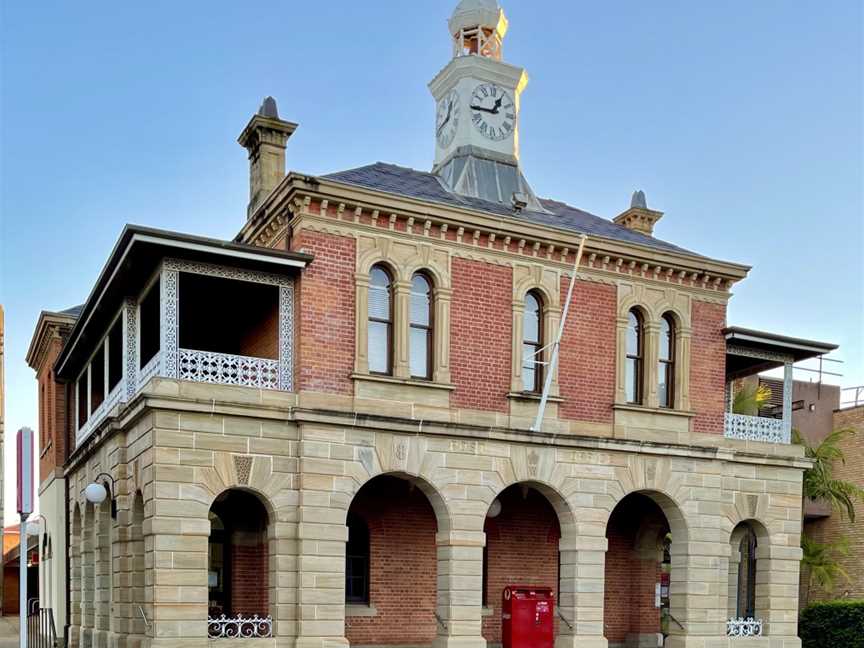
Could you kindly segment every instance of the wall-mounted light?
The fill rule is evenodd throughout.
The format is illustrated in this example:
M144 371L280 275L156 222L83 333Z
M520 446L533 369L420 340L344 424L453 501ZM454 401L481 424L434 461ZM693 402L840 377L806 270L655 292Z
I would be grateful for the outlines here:
M110 499L111 505L111 517L116 520L117 512L116 500L113 495L115 483L114 479L108 473L101 473L95 477L95 481L84 488L84 495L87 501L97 505L103 503L106 499ZM99 479L105 477L103 482L99 484Z
M493 518L498 516L502 510L502 506L500 500L496 498L491 504L486 517Z

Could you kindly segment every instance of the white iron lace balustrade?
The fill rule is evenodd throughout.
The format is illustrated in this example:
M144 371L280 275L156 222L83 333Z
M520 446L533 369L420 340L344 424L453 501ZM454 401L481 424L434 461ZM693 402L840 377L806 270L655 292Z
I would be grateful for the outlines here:
M199 382L249 386L267 389L279 389L279 361L275 360L212 352L184 349L179 350L178 370L180 379Z
M76 445L81 443L104 420L107 415L114 407L125 399L125 393L126 389L125 380L117 384L105 400L93 411L84 425L76 431Z
M730 413L726 412L725 417L725 437L733 439L764 442L769 443L787 444L791 442L791 431L787 421L780 419Z
M150 359L144 367L140 371L138 375L138 389L142 388L151 378L159 373L161 356L161 353L157 353L154 357Z
M727 620L727 627L726 634L730 637L751 637L762 636L763 626L762 620L760 619L738 617Z
M272 616L260 617L256 614L250 617L239 615L230 618L223 614L218 617L208 617L208 639L222 639L267 638L272 637Z

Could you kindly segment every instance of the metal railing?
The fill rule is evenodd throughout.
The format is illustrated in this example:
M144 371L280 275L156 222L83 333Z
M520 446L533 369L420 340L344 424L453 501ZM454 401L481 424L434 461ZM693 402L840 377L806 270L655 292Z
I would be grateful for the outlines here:
M28 599L27 630L28 635L27 640L27 648L53 648L56 640L56 632L54 623L53 612L51 608L40 608L38 598Z
M208 617L207 623L208 627L207 632L209 639L234 639L257 638L267 638L272 637L272 616L260 617L256 614L250 617L240 615L229 617L223 614L218 617Z
M782 419L737 414L725 412L724 437L733 439L755 441L770 443L787 444L791 443L791 430L789 422Z

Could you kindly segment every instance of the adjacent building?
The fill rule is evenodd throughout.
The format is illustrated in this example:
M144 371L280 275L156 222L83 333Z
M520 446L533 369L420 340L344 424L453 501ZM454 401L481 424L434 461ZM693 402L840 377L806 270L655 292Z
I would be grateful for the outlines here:
M31 365L54 386L55 399L45 399L67 434L63 471L49 478L67 488L69 601L65 631L70 646L203 647L215 638L272 647L417 646L479 648L500 643L502 598L508 584L551 587L555 595L557 648L795 646L802 472L809 464L790 441L792 364L831 351L833 345L729 326L725 317L732 286L746 277L749 267L700 255L653 236L661 214L637 191L629 207L611 221L534 193L519 163L519 114L527 73L502 59L507 20L494 0L462 0L448 22L454 55L429 85L437 107L432 172L379 163L321 176L285 171L285 146L298 125L281 118L269 97L239 135L250 163L250 200L245 221L231 242L127 225L79 313L65 320L44 313L31 348ZM736 414L730 410L735 382L775 366L786 370L779 418ZM566 313L557 365L550 364L553 343ZM541 393L548 387L545 417L535 425Z
M28 365L36 372L39 410L38 429L39 465L38 476L39 518L31 518L31 525L38 530L39 575L37 592L41 607L51 611L49 617L53 623L66 619L67 587L67 492L63 469L68 453L67 388L55 378L54 365L81 308L73 308L58 312L41 312L26 357Z

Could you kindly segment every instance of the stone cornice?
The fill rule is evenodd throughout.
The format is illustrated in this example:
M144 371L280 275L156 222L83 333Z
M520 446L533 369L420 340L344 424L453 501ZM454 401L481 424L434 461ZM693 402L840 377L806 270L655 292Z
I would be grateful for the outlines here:
M27 364L37 372L42 368L51 342L56 339L64 340L69 334L76 320L74 316L57 313L42 311L37 322L37 325L30 343L26 357Z
M410 230L414 234L428 234L430 229L462 230L473 236L476 231L486 241L522 241L533 256L567 262L568 254L572 262L581 234L575 231L520 221L515 219L437 203L432 203L337 182L291 173L268 198L255 216L243 227L236 240L270 247L287 229L292 219L302 214L325 213L344 223L362 224L375 214L375 221L386 217L391 230L408 229L408 223L421 225ZM608 239L592 235L588 240L585 254L586 266L608 270L611 263L629 273L674 275L682 284L695 285L712 292L727 292L730 286L747 275L748 266ZM505 253L525 253L515 243Z
M379 212L376 221L387 223L387 228L352 220L346 221L341 217L326 216L301 208L295 208L296 215L291 222L294 232L311 231L349 237L372 235L415 240L420 236L428 238L431 243L448 247L452 256L499 265L542 264L552 267L559 272L569 274L573 267L575 250L565 249L551 252L536 242L530 245L525 239L516 240L508 236L500 240L508 243L509 249L504 250L494 233L485 234L479 230L467 231L463 228L457 228L455 238L447 238L448 229L442 234L441 230L409 218L401 231L398 217L394 220L392 214L383 218ZM706 282L703 275L697 278L680 271L671 273L661 266L636 265L634 261L625 262L621 256L613 263L611 258L599 258L594 253L583 256L578 279L617 286L620 281L639 281L665 286L685 287L698 301L725 304L731 295L717 280ZM336 212L344 215L345 211L339 205ZM413 232L408 229L410 220ZM326 209L333 206L328 203Z
M166 388L156 388L161 393L141 393L114 416L107 419L92 437L72 454L64 467L64 472L67 476L87 461L90 456L115 433L130 429L143 416L154 411L187 412L204 412L215 415L247 416L300 423L330 424L342 429L348 426L364 429L377 429L391 433L439 435L473 440L490 440L545 445L563 449L578 449L690 458L803 469L809 468L812 462L804 457L799 446L777 445L730 440L718 435L693 435L694 443L681 443L537 432L524 429L417 420L396 416L361 413L331 409L292 406L277 401L271 404L227 401L217 398L203 400L168 394L167 386L176 381L162 380Z

